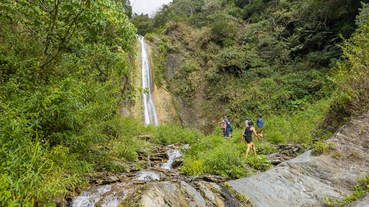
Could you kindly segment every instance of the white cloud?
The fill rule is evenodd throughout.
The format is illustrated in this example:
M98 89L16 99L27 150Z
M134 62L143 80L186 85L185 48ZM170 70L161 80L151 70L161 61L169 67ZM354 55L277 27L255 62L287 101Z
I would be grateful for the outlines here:
M133 9L133 13L140 14L144 13L145 14L153 15L162 5L170 3L173 0L131 0L131 2Z

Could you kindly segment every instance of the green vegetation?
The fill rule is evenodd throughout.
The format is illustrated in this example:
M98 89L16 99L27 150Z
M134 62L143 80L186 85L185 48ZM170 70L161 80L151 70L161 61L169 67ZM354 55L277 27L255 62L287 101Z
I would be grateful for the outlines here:
M337 64L333 79L337 87L336 91L333 93L331 106L329 112L326 116L324 121L319 128L322 132L322 134L327 133L331 133L338 129L338 127L347 122L352 117L360 115L369 111L369 97L367 91L369 90L368 86L369 74L368 66L369 62L367 56L369 53L369 24L368 20L369 8L368 4L362 3L363 6L360 10L360 14L357 16L356 23L358 27L356 31L351 38L345 40L341 46L343 53L343 59Z
M367 21L360 24L358 29L354 35L349 39L345 41L342 47L345 60L338 65L337 69L338 71L335 77L337 84L337 91L334 93L333 106L336 110L344 110L344 113L351 115L358 115L369 111L369 96L367 92L369 89L369 73L368 66L369 62L368 58L369 50L369 24L368 19L366 16ZM361 10L368 12L369 10L369 6L366 5L365 9ZM361 15L357 18L361 20Z
M130 161L137 159L135 152L141 146L136 138L127 136L117 109L124 97L131 92L129 84L124 86L121 79L129 75L130 71L128 60L133 51L132 45L136 40L134 27L126 16L124 4L108 0L88 1L29 1L21 0L17 1L5 0L0 3L0 22L2 29L0 36L0 186L0 206L55 206L55 201L88 182L82 175L96 170L122 171L125 166L115 160Z
M3 0L0 4L0 155L0 206L55 206L57 200L87 184L84 174L98 171L121 172L127 170L128 163L138 160L137 150L146 150L153 144L190 143L192 147L186 151L185 163L182 169L186 174L197 175L208 173L236 178L250 174L257 170L267 170L270 164L265 155L275 152L277 144L293 143L313 146L317 153L326 153L330 146L314 140L311 134L317 123L326 115L322 128L313 132L315 137L329 136L324 127L331 131L349 117L368 112L369 50L369 6L358 2L311 0L304 1L230 0L177 0L160 10L153 19L143 15L132 17L137 29L130 22L131 10L127 1L100 0L90 1L50 1ZM171 125L146 127L134 120L121 117L119 109L123 103L133 101L135 90L131 83L132 62L135 54L136 31L146 35L153 45L156 81L159 86L167 86L183 105L182 111L194 111L201 121L188 122L198 129L216 129L207 137L197 131ZM255 141L260 155L244 159L245 144L240 142L241 129L235 129L231 140L221 138L217 124L219 117L227 114L235 127L243 127L245 115L255 118L261 112L266 120L265 138L261 141ZM347 198L349 202L367 192L367 180L352 198ZM153 138L149 142L141 139L143 135Z
M284 143L284 144L288 143L301 144L307 146L312 144L314 140L313 139L312 132L320 121L321 121L328 110L330 100L323 100L318 101L314 104L305 105L304 111L288 112L284 114L280 115L272 115L269 117L265 117L266 126L265 139L274 144Z
M186 151L184 166L181 168L184 173L191 175L199 175L207 173L221 175L233 178L237 178L249 175L256 170L265 171L271 167L271 163L265 156L277 152L277 144L301 144L306 147L313 144L313 139L311 133L316 125L325 115L329 106L329 100L321 100L313 104L306 105L304 111L293 112L282 115L275 115L265 118L266 122L266 130L263 138L259 141L254 137L254 141L259 156L252 156L253 152L250 152L251 156L245 159L245 151L246 147L245 142L241 143L242 129L238 128L234 129L231 140L222 138L220 129L216 129L213 134L202 138L193 144L190 149ZM316 146L320 143L324 145L324 150L332 149L332 145L327 145L321 142L316 142Z
M328 77L334 73L332 67L342 55L342 49L337 45L343 41L341 37L348 38L356 30L355 18L362 6L359 2L336 1L327 3L321 0L295 1L267 1L259 0L255 1L225 0L210 1L194 0L177 0L160 10L154 18L150 19L139 16L132 17L134 23L139 29L144 25L145 30L140 30L141 34L148 33L148 38L156 47L157 59L155 63L159 67L155 71L158 82L165 80L171 92L181 99L187 108L182 110L192 110L201 115L201 119L206 119L206 122L195 121L192 126L204 129L215 128L214 124L208 124L216 122L225 114L230 118L234 124L241 126L246 116L256 116L260 113L266 116L283 115L292 111L304 111L306 106L319 100L329 98L337 85ZM365 15L357 22L364 22Z
M154 18L150 19L139 16L133 17L134 24L139 28L141 34L147 33L148 40L155 46L157 68L155 72L159 83L165 80L170 91L185 104L183 111L189 110L194 111L201 117L198 121L191 122L193 126L202 129L215 128L213 134L200 140L186 154L184 172L194 175L205 173L214 173L231 177L245 176L248 172L247 166L264 170L269 166L264 156L254 157L247 161L242 159L243 149L239 143L215 138L215 133L220 133L217 123L225 113L236 127L242 127L246 116L251 117L253 121L261 113L266 121L265 139L257 145L259 153L268 154L275 152L277 144L300 143L304 147L312 146L315 154L325 154L334 147L319 141L330 137L334 131L330 129L342 124L341 119L368 111L367 83L368 77L367 61L368 51L368 3L337 1L328 2L319 0L297 1L267 1L219 0L213 1L191 0L177 0L160 10ZM152 28L140 29L143 24ZM240 130L235 130L234 135L241 134ZM220 159L216 163L210 159Z
M369 175L367 175L367 176L359 180L359 182L354 188L353 192L341 201L333 200L329 198L325 198L325 203L329 206L345 206L361 198L365 195L369 193Z
M266 171L267 170L271 167L271 163L265 155L256 155L258 156L251 157L247 159L247 163L252 167L258 170Z
M245 160L242 155L244 154L244 147L240 144L240 140L236 139L230 139L232 140L225 139L218 135L214 134L203 138L194 145L189 149L185 151L185 158L184 165L182 168L183 172L192 175L198 175L207 173L225 176L230 177L241 177L246 175Z
M155 140L154 138L155 143L169 145L167 144L182 143L187 144L191 144L199 140L199 139L204 136L198 131L194 129L185 129L185 128L174 125L160 125L155 131Z
M318 142L315 142L313 146L312 153L314 155L319 155L326 154L336 149L334 144L330 142L326 143L325 143L321 141L316 141Z

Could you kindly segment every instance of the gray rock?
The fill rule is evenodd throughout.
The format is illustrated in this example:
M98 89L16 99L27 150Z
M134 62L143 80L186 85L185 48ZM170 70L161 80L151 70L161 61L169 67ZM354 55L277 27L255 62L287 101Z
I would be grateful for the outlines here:
M213 205L217 205L216 196L212 191L212 190L207 187L205 183L200 182L198 183L199 189L207 200L209 200Z
M341 199L347 196L352 188L357 182L361 178L365 176L369 173L369 154L367 153L369 148L369 113L351 122L340 129L328 142L333 142L337 150L330 155L312 156L310 150L297 157L279 165L272 169L264 173L251 177L230 181L229 182L234 189L240 193L245 194L253 202L255 206L266 207L276 207L283 206L287 207L310 206L324 206L324 198Z
M366 195L366 196L357 201L352 203L348 205L345 206L348 207L369 207L369 195Z
M183 181L180 182L182 188L184 189L186 193L192 200L192 202L190 202L190 206L206 207L206 202L199 192L193 187L187 183Z

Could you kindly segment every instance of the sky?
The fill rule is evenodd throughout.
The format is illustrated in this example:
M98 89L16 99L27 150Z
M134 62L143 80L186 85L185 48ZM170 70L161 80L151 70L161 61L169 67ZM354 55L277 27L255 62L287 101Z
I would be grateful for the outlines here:
M151 17L163 4L167 4L173 0L130 0L133 9L133 13L139 14L143 13L145 14L149 14Z

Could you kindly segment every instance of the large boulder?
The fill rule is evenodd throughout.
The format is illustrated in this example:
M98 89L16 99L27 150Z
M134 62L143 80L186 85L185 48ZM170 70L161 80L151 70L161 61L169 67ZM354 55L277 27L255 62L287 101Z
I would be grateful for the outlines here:
M336 150L328 154L318 156L314 156L308 151L293 159L281 164L274 168L266 172L251 177L229 181L230 184L236 191L249 197L255 206L266 207L276 207L283 206L287 207L308 206L324 206L324 198L337 199L342 199L348 195L359 179L365 176L369 173L369 154L367 153L369 149L369 113L352 121L338 130L327 142L335 144Z

